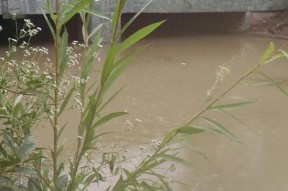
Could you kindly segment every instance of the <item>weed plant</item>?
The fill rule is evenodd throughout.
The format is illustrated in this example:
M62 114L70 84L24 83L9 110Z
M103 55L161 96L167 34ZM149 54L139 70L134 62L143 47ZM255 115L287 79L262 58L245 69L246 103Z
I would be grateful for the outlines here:
M122 88L107 98L107 92L132 61L133 57L145 47L134 49L130 47L148 35L161 25L164 21L151 24L139 30L122 42L119 39L122 34L144 9L134 16L122 29L118 28L119 19L125 6L126 0L118 0L111 23L112 27L111 39L103 66L98 73L91 70L98 61L102 42L101 33L101 25L90 31L91 16L96 16L109 19L92 9L93 0L75 0L65 3L56 0L54 6L47 1L46 11L50 14L44 16L51 31L54 41L55 58L49 58L49 50L45 48L33 47L30 43L30 39L40 31L30 20L25 20L25 25L21 30L17 28L16 37L8 39L9 47L0 61L1 65L0 88L0 134L1 138L0 147L0 190L7 191L70 191L87 190L92 183L98 183L107 181L109 177L105 169L109 168L117 182L104 189L114 191L145 190L149 191L158 190L172 190L170 177L157 168L169 162L194 168L193 162L177 156L179 149L176 144L196 134L215 132L226 136L236 142L241 143L238 138L216 121L205 116L205 112L209 110L223 111L231 116L229 110L242 108L254 102L252 101L229 103L221 105L216 104L221 99L243 80L264 64L280 57L288 57L288 53L281 49L275 51L272 42L259 63L218 97L214 98L210 95L214 92L209 92L209 96L200 112L184 125L173 129L164 136L162 141L154 143L154 147L145 156L133 169L128 169L123 164L126 159L115 152L102 152L97 143L106 133L99 134L98 129L104 124L116 118L127 115L127 112L120 112L104 113L104 108L108 107L113 99L121 92ZM74 110L79 116L76 131L75 143L76 147L72 156L68 158L61 157L65 144L60 144L63 130L69 126L66 119L60 117L69 110ZM70 19L77 14L81 15L84 44L76 42L68 43L68 33L65 26ZM44 128L51 128L53 133L52 147L41 148L35 142L31 132L40 122L46 124ZM95 153L102 156L101 163L96 163L93 159ZM89 75L98 75L98 81L89 83ZM21 60L14 60L15 53L23 55ZM265 74L260 73L265 78L272 82L274 81ZM274 83L282 92L288 95L286 91L278 85ZM173 172L174 166L168 169Z

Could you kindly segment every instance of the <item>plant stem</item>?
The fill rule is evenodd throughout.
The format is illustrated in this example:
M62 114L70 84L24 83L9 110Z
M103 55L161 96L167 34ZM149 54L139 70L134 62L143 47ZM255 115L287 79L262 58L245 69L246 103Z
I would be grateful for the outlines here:
M226 90L219 96L209 104L205 107L199 112L187 123L186 122L186 126L190 124L196 120L198 118L206 111L215 104L221 99L235 87L242 81L255 71L261 66L263 65L263 63L259 63L259 64L255 66L251 69L244 75L234 83ZM174 129L173 131L169 138L167 138L165 142L161 143L161 144L149 159L143 163L139 165L139 167L127 178L123 184L128 184L130 180L132 180L139 172L144 167L154 160L154 158L165 146L169 144L172 139L178 134ZM268 58L266 62L270 60Z
M53 156L52 154L53 162L53 180L55 185L58 178L57 167L58 166L57 161L58 140L58 113L57 115L58 107L58 87L59 83L58 74L58 68L60 55L59 54L59 45L61 38L60 34L61 30L60 21L59 22L60 14L59 16L60 8L59 0L56 0L56 33L54 41L55 45L55 62L54 66L55 78L54 84L55 82L54 95L54 106L55 112L54 111L53 131Z
M219 96L208 105L205 107L192 118L186 125L188 125L195 121L195 120L211 107L221 99L235 87L242 81L246 78L252 73L259 68L262 64L263 63L259 63L259 64L255 66L248 72L239 79L234 83L226 90Z

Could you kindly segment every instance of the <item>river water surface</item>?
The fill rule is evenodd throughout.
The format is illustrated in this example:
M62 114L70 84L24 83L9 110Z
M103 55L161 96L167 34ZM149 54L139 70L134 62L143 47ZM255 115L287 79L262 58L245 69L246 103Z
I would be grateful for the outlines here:
M131 114L102 127L102 131L113 131L114 133L100 141L105 150L124 152L129 156L138 155L154 141L159 140L169 129L181 126L187 122L200 110L208 92L212 88L217 76L220 66L230 67L231 74L226 74L224 79L219 81L211 95L216 97L234 82L242 76L252 67L258 64L262 54L272 40L279 48L286 40L241 33L237 32L199 32L187 35L156 36L142 41L141 44L152 44L136 57L128 69L115 85L115 90L125 85L124 90L112 103L107 111L127 111ZM195 163L200 169L189 170L178 167L174 175L179 179L188 182L191 186L192 191L284 191L288 190L287 180L288 176L287 150L288 144L288 120L287 116L288 108L288 99L272 85L268 83L258 74L252 74L219 102L224 103L238 102L247 99L257 100L256 103L244 109L231 112L247 125L247 127L225 114L212 112L205 114L220 122L238 137L243 143L242 145L234 142L223 136L212 134L205 134L193 137L188 143L204 153L208 159L206 160L188 151L181 154ZM287 60L283 59L274 62L259 69L279 81L285 89L288 83L287 73L288 69ZM36 135L40 144L47 145L51 144L51 138L47 137L49 130L39 126L36 130ZM73 150L74 145L71 139L75 134L72 127L76 121L68 114L67 119L71 127L64 134L68 141L68 150ZM46 46L52 46L49 42ZM176 191L182 188L175 188Z

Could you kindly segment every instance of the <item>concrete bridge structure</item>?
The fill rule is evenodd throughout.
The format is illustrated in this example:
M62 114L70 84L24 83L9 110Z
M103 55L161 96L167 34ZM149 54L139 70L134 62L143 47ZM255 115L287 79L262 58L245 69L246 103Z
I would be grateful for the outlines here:
M182 13L205 12L232 12L263 11L267 11L282 10L288 7L288 0L153 0L149 7L144 12L159 13ZM0 15L14 12L20 14L41 14L41 10L40 7L44 6L46 0L0 0ZM95 2L95 6L98 10L108 14L111 14L117 0L99 0ZM128 0L127 5L125 11L130 13L137 12L143 5L147 3L148 0ZM55 0L51 0L52 2Z
M208 13L215 12L248 12L248 16L250 12L274 11L283 10L288 8L288 0L153 0L151 4L145 9L144 13L193 13L204 12ZM0 15L7 15L11 13L16 13L22 15L33 15L42 14L41 7L43 7L46 1L47 0L0 0ZM112 17L113 11L117 0L96 0L94 4L95 9L102 13L108 17ZM124 12L127 13L135 13L141 9L149 0L127 0L127 5ZM104 33L109 34L110 26L110 22L105 21L98 18L92 18L92 26L95 26L100 23L104 23ZM50 0L53 2L55 0Z

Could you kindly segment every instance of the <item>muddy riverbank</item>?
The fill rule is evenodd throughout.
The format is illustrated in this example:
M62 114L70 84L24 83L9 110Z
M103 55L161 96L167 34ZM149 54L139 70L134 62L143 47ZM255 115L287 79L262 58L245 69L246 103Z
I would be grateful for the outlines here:
M288 10L284 10L286 11L276 12L268 12L251 13L250 18L250 26L247 32L257 34L272 36L277 37L288 38Z

